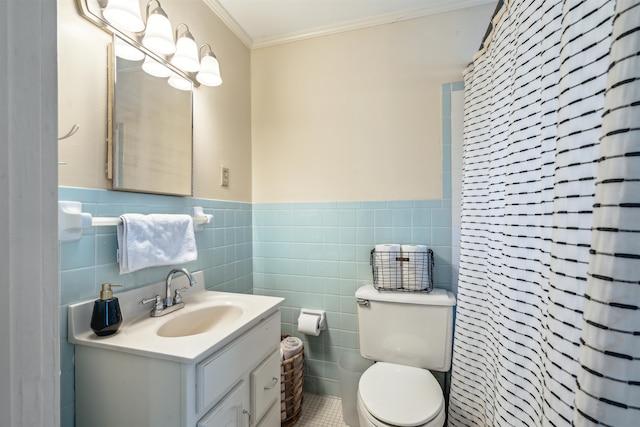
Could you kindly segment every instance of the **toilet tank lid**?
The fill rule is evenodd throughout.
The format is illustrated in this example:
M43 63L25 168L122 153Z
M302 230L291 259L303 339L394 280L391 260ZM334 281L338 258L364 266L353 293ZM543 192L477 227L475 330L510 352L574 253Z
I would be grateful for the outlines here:
M456 302L455 296L450 292L444 289L439 289L435 288L429 293L422 292L384 291L379 291L375 289L373 285L366 285L357 289L355 294L356 298L368 300L392 302L396 303L415 304L438 306L454 306Z

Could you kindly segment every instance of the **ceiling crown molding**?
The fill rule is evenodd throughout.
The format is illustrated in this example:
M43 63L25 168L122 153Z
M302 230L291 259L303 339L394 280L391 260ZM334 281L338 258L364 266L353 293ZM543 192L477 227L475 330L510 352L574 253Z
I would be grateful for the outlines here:
M246 46L250 49L252 48L253 40L249 36L236 21L217 0L203 0L223 22L240 40Z
M370 27L398 22L475 6L496 2L496 0L447 0L422 8L378 15L362 19L339 23L276 36L252 40L249 36L235 20L217 0L204 0L216 14L249 49L257 49L292 42Z

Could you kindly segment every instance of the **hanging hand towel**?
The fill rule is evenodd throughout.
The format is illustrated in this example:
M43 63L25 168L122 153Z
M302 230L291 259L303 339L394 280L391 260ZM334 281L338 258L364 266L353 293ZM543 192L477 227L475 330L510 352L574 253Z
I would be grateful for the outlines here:
M180 264L197 260L197 251L194 234L192 217L188 215L174 215L154 214L150 215L134 214L125 214L120 217L122 223L117 226L118 249L118 261L120 265L120 274L128 273L149 267Z

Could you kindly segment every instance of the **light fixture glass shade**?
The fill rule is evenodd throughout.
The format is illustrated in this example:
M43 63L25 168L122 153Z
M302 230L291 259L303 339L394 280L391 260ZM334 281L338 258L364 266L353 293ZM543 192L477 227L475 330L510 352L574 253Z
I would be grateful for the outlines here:
M164 55L170 55L174 53L176 49L173 37L171 23L162 9L158 6L147 18L145 33L142 40L143 45L154 52Z
M164 78L168 77L172 74L171 70L164 65L160 63L152 58L148 56L146 56L144 61L142 65L142 68L146 73L156 77Z
M181 36L177 38L176 51L170 62L180 69L189 72L197 72L200 68L200 64L198 56L198 49L194 39L188 30ZM186 24L181 24L177 27L181 26ZM177 34L177 28L176 30L176 36Z
M205 56L202 60L200 70L196 77L197 81L202 84L206 86L218 86L222 84L222 80L220 75L219 64L216 58L212 56Z
M115 37L114 47L116 56L131 61L139 61L145 58L144 53L137 48L117 37Z
M196 80L203 85L208 86L218 86L222 84L222 79L220 73L219 63L212 51L209 49L201 59L200 70L196 76ZM201 48L206 46L208 45L203 45Z
M145 26L141 16L138 0L109 0L107 5L102 12L105 19L111 24L119 29L134 32L139 32L143 30Z
M172 73L167 82L173 87L179 90L188 91L192 90L193 86L192 82L182 77L175 73Z

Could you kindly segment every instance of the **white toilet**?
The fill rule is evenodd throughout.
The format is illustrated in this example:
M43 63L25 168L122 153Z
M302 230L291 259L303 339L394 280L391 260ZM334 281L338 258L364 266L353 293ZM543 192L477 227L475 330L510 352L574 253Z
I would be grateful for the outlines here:
M439 384L429 370L448 372L451 364L454 295L446 290L436 289L429 293L399 292L378 292L372 285L359 288L356 292L360 340L360 351L362 356L377 362L365 371L360 378L358 389L357 405L360 427L440 427L444 425L446 415L444 397Z

